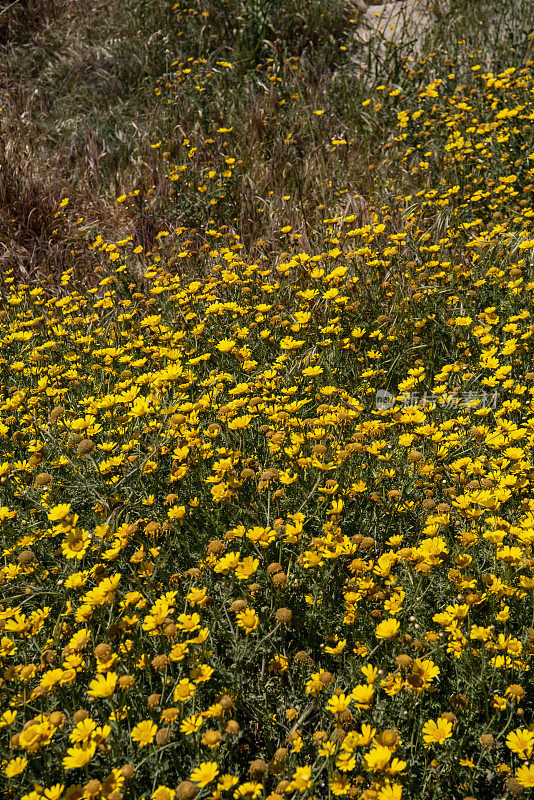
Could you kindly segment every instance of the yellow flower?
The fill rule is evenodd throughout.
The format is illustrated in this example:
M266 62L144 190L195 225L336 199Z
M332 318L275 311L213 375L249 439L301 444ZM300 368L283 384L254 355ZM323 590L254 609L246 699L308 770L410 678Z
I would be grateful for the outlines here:
M334 694L329 700L326 705L326 710L331 712L333 714L339 714L345 711L349 708L351 701L351 697L342 693L340 694Z
M19 743L20 747L30 750L33 752L46 745L50 742L53 735L56 729L46 721L42 721L31 725L20 734Z
M67 559L71 559L75 558L79 560L83 558L90 544L89 536L89 532L81 528L78 527L71 530L67 535L61 546L62 553Z
M431 719L424 724L423 729L423 737L424 741L427 746L435 743L442 744L452 736L452 723L444 717L439 717L437 722Z
M296 790L302 793L313 786L313 781L311 781L311 774L312 768L308 765L299 767L294 772L290 786L287 787L286 792L290 793Z
M368 684L372 684L375 683L378 677L378 669L371 664L367 664L363 666L362 665L361 670L364 675L366 679Z
M224 339L216 345L216 349L223 353L230 352L234 348L236 344L235 340L231 339Z
M195 768L191 774L191 781L192 781L202 788L208 785L220 773L216 762L203 762L196 768Z
M351 696L354 701L358 709L368 709L372 701L374 694L374 688L372 684L362 684L356 686L351 693Z
M187 632L191 632L197 630L200 626L200 615L196 612L192 614L188 614L184 613L180 614L177 620L176 624L179 629Z
M23 757L17 757L10 760L7 764L4 770L5 775L9 778L14 777L22 773L25 769L28 763L27 759Z
M13 724L17 716L18 712L14 710L6 710L0 718L0 728Z
M249 609L247 608L236 615L237 624L244 630L246 635L248 635L259 627L259 619L254 609Z
M57 505L50 509L48 516L48 521L53 522L62 520L70 513L71 505L70 503L68 504L61 504Z
M89 717L80 721L71 732L70 737L71 742L76 743L84 742L90 740L93 732L97 726L95 721Z
M376 728L373 728L369 725L364 723L361 727L361 733L356 733L355 742L357 746L363 747L369 745L375 736L376 734Z
M91 681L89 685L88 696L96 698L106 698L111 696L115 689L117 681L117 674L112 672L107 672L105 676L101 674Z
M534 788L534 763L529 765L524 765L519 768L516 773L516 778L520 784L522 786L526 788Z
M301 373L307 377L315 377L323 373L325 371L319 366L315 366L311 367L306 367Z
M378 771L384 769L388 763L393 752L388 748L380 745L375 745L364 757L364 768L370 771Z
M131 732L131 739L139 744L140 748L152 743L157 731L157 726L150 720L144 720L136 725Z
M92 759L96 751L96 743L92 742L86 742L80 746L76 746L68 749L67 754L63 759L63 765L64 769L75 769L83 767Z
M186 735L190 735L197 732L202 725L203 721L202 715L198 714L193 714L183 720L180 726L180 732Z
M527 729L517 729L514 731L509 733L506 740L507 747L513 752L517 754L522 759L530 758L534 744L534 732L530 731Z
M11 511L7 506L2 506L0 509L0 523L7 519L10 519L17 515L15 510ZM2 464L0 467L0 476L2 473L1 468Z
M340 752L335 761L336 767L342 772L349 772L355 769L356 763L356 759L354 755L350 752Z
M390 639L395 637L400 627L400 622L394 618L389 618L379 623L375 630L375 634L378 639Z
M214 669L208 665L204 664L201 664L191 670L190 677L193 681L196 684L208 681L212 676L214 672Z
M246 556L235 569L235 576L240 580L246 580L250 578L256 571L259 566L259 560L250 556Z
M399 784L392 784L388 783L382 788L380 790L377 797L377 800L401 800L402 796L402 786Z
M174 689L173 696L174 701L184 702L194 696L196 692L196 686L192 683L186 678L181 679Z
M238 782L237 778L229 774L223 774L219 779L217 783L217 791L228 791L234 787Z
M165 786L160 786L151 794L151 800L174 800L176 793L174 789L169 788Z
M237 788L233 794L234 800L240 800L240 798L245 798L248 800L253 800L261 795L263 790L263 784L258 782L246 782L237 787Z
M64 784L60 784L58 783L44 790L44 794L41 796L46 800L59 800L63 793L65 788Z

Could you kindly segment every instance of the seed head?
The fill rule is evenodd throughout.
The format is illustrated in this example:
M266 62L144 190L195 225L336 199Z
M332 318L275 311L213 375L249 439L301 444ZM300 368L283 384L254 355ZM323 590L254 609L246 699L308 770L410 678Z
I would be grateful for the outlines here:
M266 762L262 759L255 759L250 763L249 770L249 774L252 779L258 781L262 781L264 778L268 770L268 766Z
M198 790L194 783L187 780L183 781L177 786L176 793L177 800L194 800L198 792Z
M287 626L291 625L292 617L292 611L286 607L282 607L277 610L275 614L275 618L277 622L281 623Z

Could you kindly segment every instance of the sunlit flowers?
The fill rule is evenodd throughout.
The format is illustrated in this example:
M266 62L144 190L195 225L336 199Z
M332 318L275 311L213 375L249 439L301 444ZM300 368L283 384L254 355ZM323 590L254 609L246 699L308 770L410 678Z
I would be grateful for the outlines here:
M447 719L443 717L440 717L436 720L429 719L423 726L422 732L425 745L429 746L435 744L444 744L446 740L452 737L452 723Z
M398 632L400 628L400 623L397 619L393 618L389 618L380 622L377 626L375 630L375 634L378 639L391 639L395 637Z
M248 608L236 614L237 625L248 635L257 629L259 625L259 618L254 609Z
M84 767L91 761L96 751L96 742L86 742L82 744L72 747L67 750L67 754L63 759L63 766L66 770L77 769Z
M105 698L109 697L114 693L117 683L117 674L112 672L108 672L105 674L100 674L90 682L87 694L94 698Z
M57 522L63 520L70 513L71 505L70 503L55 505L48 513L48 520L51 522Z
M196 784L201 788L206 786L220 773L216 762L203 762L196 768L195 768L191 774L191 781Z
M28 759L23 757L17 757L10 760L7 764L4 769L4 773L8 779L16 776L22 773L25 769L28 763Z
M509 749L523 759L530 758L534 745L534 732L527 729L517 729L509 733L506 740L506 744Z
M138 744L141 748L152 743L155 737L157 730L157 726L150 720L145 720L135 725L131 732L131 739Z

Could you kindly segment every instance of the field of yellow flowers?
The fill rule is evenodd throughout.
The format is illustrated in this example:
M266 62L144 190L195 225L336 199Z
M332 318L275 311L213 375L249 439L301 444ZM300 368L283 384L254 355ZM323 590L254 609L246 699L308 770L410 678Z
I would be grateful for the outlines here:
M277 245L260 240L251 251L232 225L214 220L200 232L185 224L160 230L150 251L129 236L112 242L99 235L88 246L100 269L93 287L64 270L56 288L22 281L14 268L2 269L0 311L0 796L17 800L225 800L229 799L492 800L529 794L534 787L534 453L534 209L534 61L491 71L468 48L457 67L434 52L415 65L427 78L402 106L395 85L380 85L363 102L363 111L389 132L384 148L390 166L365 197L340 190L334 215L323 206L314 232L282 224ZM217 208L243 165L232 155L231 132L216 119L217 133L203 146L223 156L194 186L200 203ZM186 181L197 146L183 136L183 161L168 168L168 183ZM184 62L156 97L163 104L190 75ZM77 226L67 197L56 207L57 224ZM115 199L121 209L135 205L139 189L128 188ZM153 150L164 151L168 142L152 141ZM330 148L349 146L341 137Z

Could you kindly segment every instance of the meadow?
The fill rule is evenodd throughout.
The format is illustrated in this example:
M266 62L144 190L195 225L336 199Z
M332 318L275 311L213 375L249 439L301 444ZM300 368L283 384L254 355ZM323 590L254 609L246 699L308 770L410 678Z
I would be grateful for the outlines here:
M26 0L0 14L0 496L0 796L15 800L329 800L497 800L530 796L534 787L534 369L530 339L534 337L534 7L528 0L421 2L421 22L408 17L393 36L372 21L382 8L337 0L195 0L158 6L151 0L94 3Z

